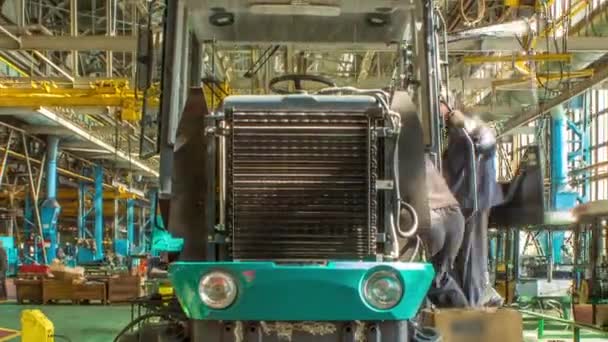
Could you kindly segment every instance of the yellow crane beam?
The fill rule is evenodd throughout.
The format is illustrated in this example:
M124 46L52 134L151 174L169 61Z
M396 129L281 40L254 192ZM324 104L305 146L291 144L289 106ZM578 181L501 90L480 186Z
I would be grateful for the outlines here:
M594 74L594 69L585 69L583 70L568 72L558 73L560 72L540 73L536 74L536 78L532 75L527 75L522 77L510 79L496 80L492 82L492 87L494 88L503 86L507 86L528 83L532 81L538 85L549 81L553 81L566 80L575 78L592 77Z
M565 62L570 63L573 57L572 54L567 53L565 54L551 54L545 53L547 54L523 55L517 55L495 56L468 56L464 57L463 62L466 64L476 64L491 63L510 62L515 63L519 62L534 61L557 62Z
M88 87L76 88L59 87L54 82L33 82L28 85L20 83L4 82L0 84L0 107L25 107L29 108L36 107L121 107L121 119L129 121L139 121L141 117L141 110L143 103L143 93L130 88L128 82L107 80L90 83ZM153 91L151 96L147 98L149 107L159 106L158 93Z
M135 194L130 192L126 188L122 187L117 188L112 190L105 190L103 193L103 200L124 199L135 199L140 197ZM66 187L58 189L56 196L58 200L78 200L79 194L78 189L74 188L64 188Z

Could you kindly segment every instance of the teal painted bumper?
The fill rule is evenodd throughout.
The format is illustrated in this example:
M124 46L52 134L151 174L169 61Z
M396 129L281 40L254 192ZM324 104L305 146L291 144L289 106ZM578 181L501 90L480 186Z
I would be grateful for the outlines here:
M244 320L259 321L263 320L298 321L407 320L415 316L430 286L434 273L432 265L421 263L334 262L324 265L280 265L270 262L176 262L171 265L169 274L179 300L186 314L192 319L207 320ZM385 268L392 269L401 276L405 288L403 297L397 306L389 310L378 310L369 306L362 297L361 289L364 278L372 271ZM215 270L221 270L231 273L238 281L238 297L230 307L222 310L215 310L205 306L200 299L198 292L198 284L201 277L208 272Z

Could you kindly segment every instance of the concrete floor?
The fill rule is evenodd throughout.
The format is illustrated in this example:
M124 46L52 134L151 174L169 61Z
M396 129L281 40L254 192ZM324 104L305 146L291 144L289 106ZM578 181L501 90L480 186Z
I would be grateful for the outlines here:
M20 305L11 302L0 304L0 328L6 328L20 331L20 314L23 309L40 309L54 324L56 334L67 336L73 342L111 342L117 334L130 320L130 306L71 305L46 305L42 306L28 305ZM553 342L562 341L572 341L572 338L568 338L568 332L562 330L559 337L555 336L550 337L553 331L547 331L547 337L540 340L536 337L536 330L526 330L524 342L549 341ZM590 342L608 341L608 339L599 336L587 335L581 341ZM19 337L7 341L14 342L21 341ZM55 339L59 342L64 340Z

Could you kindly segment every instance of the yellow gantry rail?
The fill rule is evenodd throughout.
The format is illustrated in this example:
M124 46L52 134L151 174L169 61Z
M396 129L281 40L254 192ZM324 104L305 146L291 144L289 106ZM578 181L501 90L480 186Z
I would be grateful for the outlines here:
M12 82L6 82L0 83L0 107L68 107L116 107L121 108L121 119L129 121L140 121L143 102L143 93L130 88L128 81L104 80L90 83L86 87L74 88L62 87L53 82L32 82L28 84ZM154 107L159 105L158 88L153 88L151 96L148 96L148 107Z
M589 68L591 69L587 69L576 71L559 73L559 72L542 73L536 74L536 77L529 75L517 78L492 81L492 87L494 88L504 86L515 85L519 84L528 83L532 81L535 82L541 81L543 83L550 81L566 80L575 78L592 77L594 74L594 69Z
M552 4L555 0L543 0L535 1L535 3L531 5L527 4L522 4L520 0L504 0L504 5L508 7L535 7L537 10L542 9L543 6L551 6Z
M518 62L535 61L558 62L567 62L569 63L572 59L572 54L547 54L525 55L517 55L495 56L468 56L464 57L463 62L466 64L479 64L488 63L507 62L511 62L515 63Z
M572 54L566 53L545 53L542 54L499 56L468 56L464 58L464 63L469 64L473 64L510 62L514 63L517 69L527 75L531 73L530 69L525 63L530 61L541 62L563 62L570 63L572 60ZM527 50L531 50L535 48L539 40L550 36L558 29L568 22L568 20L585 9L589 5L589 0L582 0L572 5L569 11L561 16L551 25L546 28L537 36L532 36L527 45ZM504 1L509 6L519 6L519 1ZM545 3L537 2L546 6L550 6L554 1L546 1Z

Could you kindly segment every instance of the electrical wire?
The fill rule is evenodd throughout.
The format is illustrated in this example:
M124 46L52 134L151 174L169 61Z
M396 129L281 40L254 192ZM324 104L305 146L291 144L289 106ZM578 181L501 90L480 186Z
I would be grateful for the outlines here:
M560 76L558 83L555 87L549 87L549 77L546 82L543 82L541 77L537 74L535 78L539 85L543 88L545 93L545 97L548 95L555 95L559 94L559 93L564 81L564 66L563 62L559 62ZM557 41L557 37L555 27L550 29L551 33L545 35L546 49L548 52L550 49L551 40L552 40L556 53L560 53L561 50L559 46ZM553 21L554 17L546 4L543 4L543 8L545 20L545 27L548 27ZM548 75L550 69L545 62L545 69ZM564 39L562 36L562 40ZM564 52L567 50L563 50Z
M477 1L478 5L477 4L478 8L477 18L473 19L467 16L466 12L464 8L464 0L460 0L459 4L461 16L467 26L471 26L475 25L479 23L484 19L486 10L486 4L485 0L481 0Z
M139 316L135 319L125 326L117 335L113 341L114 342L119 342L121 337L128 331L141 322L151 318L156 318L154 317L162 318L164 319L173 321L174 320L171 316L171 315L164 313L150 313Z
M402 238L406 239L412 237L416 232L418 228L419 224L419 220L415 210L410 204L404 201L400 201L400 205L399 207L400 209L402 204L403 205L405 209L409 212L412 217L413 222L411 226L408 230L404 232L401 228L399 224L398 223L396 227L397 231L397 234Z
M414 250L408 262L413 262L416 258L416 257L419 252L420 246L422 245L422 241L420 237L418 236L416 236L416 245Z

